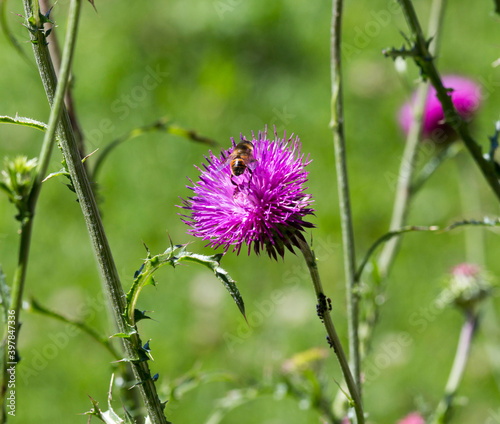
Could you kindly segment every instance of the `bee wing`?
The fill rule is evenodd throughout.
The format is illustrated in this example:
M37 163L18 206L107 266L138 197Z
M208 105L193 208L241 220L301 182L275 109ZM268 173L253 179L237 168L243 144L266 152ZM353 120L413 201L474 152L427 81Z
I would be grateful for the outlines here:
M217 172L221 171L223 169L228 166L232 159L233 154L231 154L223 160L219 165L216 170L217 170Z
M247 162L247 167L251 169L252 171L256 168L258 161L253 157L251 157Z

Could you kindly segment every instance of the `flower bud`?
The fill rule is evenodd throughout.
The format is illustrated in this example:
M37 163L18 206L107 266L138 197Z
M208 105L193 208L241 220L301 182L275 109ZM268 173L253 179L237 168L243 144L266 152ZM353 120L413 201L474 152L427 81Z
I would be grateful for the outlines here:
M450 90L449 94L456 109L461 118L466 121L471 121L480 106L482 98L480 86L469 79L461 76L451 75L442 77L442 81L445 88ZM445 123L445 116L440 102L436 94L436 90L431 86L428 93L423 113L423 121L422 136L426 139L441 143L452 141L455 137L454 132L450 126ZM404 104L399 113L399 123L405 134L407 135L414 120L413 109L416 98L416 94L414 94L411 101Z
M445 303L452 303L465 311L471 311L481 301L491 294L494 287L489 276L477 265L468 263L462 263L452 268L447 283L446 289L441 293L441 297Z

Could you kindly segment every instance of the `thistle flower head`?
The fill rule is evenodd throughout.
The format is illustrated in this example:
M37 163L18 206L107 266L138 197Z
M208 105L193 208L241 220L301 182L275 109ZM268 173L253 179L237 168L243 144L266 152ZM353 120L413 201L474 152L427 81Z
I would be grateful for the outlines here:
M450 75L442 77L442 81L445 88L452 90L449 94L458 113L464 120L470 121L481 104L481 89L476 83L462 76ZM444 123L445 118L441 104L437 97L435 88L430 86L423 114L423 126L422 133L425 138L438 139L444 134L449 134L451 129L448 125ZM416 95L414 95L411 101L404 104L399 113L399 124L407 135L414 120L413 113L413 109Z
M442 292L442 297L465 311L473 309L475 305L488 296L493 291L494 287L489 276L477 265L468 263L463 263L453 267L447 280L447 288Z
M308 174L305 168L311 161L301 153L301 147L298 137L278 138L276 131L274 141L268 138L267 129L249 141L253 144L252 160L247 153L240 156L236 155L236 142L232 139L232 147L217 156L210 152L202 169L197 167L201 174L197 182L187 187L194 192L194 196L184 200L182 208L190 212L189 216L184 215L183 222L190 226L188 233L209 241L208 246L215 248L222 246L226 252L231 247L239 254L243 244L247 244L249 255L252 247L257 254L265 248L268 254L276 259L278 254L284 257L284 246L293 252L293 245L297 245L299 239L303 239L301 231L314 225L304 220L305 216L313 213L311 196L304 192ZM244 160L245 166L240 166L237 173L233 165L242 165L242 162L231 163L232 159ZM242 142L247 140L241 136Z

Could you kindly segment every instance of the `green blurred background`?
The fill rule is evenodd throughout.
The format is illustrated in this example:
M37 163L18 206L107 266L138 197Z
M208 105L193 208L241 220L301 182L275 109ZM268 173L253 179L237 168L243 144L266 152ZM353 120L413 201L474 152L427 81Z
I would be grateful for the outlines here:
M217 140L226 149L232 137L264 129L265 124L300 135L304 151L311 154L309 190L315 199L314 238L325 288L334 305L333 316L344 341L346 337L346 313L341 240L330 117L330 2L306 3L295 0L274 2L149 0L96 2L98 14L85 2L74 63L73 95L89 153L130 130L167 115L178 124ZM156 319L139 323L142 339L151 339L153 373L159 372L158 388L163 394L169 383L197 367L204 371L222 371L234 375L234 382L203 384L166 409L175 423L204 423L216 401L228 390L278 378L284 360L315 345L325 347L324 330L316 316L314 294L300 258L290 254L276 263L263 256L228 253L221 263L237 281L254 325L247 326L230 297L209 271L193 265L159 271L157 287L146 287L138 304ZM380 369L364 391L364 403L371 422L392 423L424 403L433 408L442 395L463 318L453 309L431 312L444 275L455 264L480 257L493 276L500 271L498 231L475 230L484 235L484 256L477 246L468 258L463 229L443 234L407 234L392 274L366 370ZM389 0L361 1L346 3L344 26L344 87L347 152L358 257L389 227L395 179L405 142L396 122L397 109L408 97L418 74L410 61L406 81L394 70L394 62L381 56L382 48L401 45L407 28L401 12ZM155 254L169 246L168 232L175 243L188 243L191 251L211 253L202 242L189 236L178 215L179 196L189 196L186 177L194 178L209 147L163 133L152 133L132 140L116 149L106 162L98 180L103 220L125 290L145 256L143 240ZM77 415L90 409L88 394L105 406L111 370L109 353L84 334L73 335L62 323L23 311L20 350L23 360L18 368L17 416L11 422L84 423L88 417ZM78 202L59 178L44 184L37 211L25 294L68 316L83 317L103 334L111 334L101 292L101 285ZM499 113L500 71L491 65L500 55L500 23L491 1L472 3L462 0L450 2L446 15L439 65L442 72L471 76L483 87L484 103L474 126L475 137L486 147ZM420 225L445 225L465 217L498 216L498 204L467 156L444 164L415 199L408 222ZM459 392L461 403L453 423L486 423L500 415L500 352L497 326L491 313L499 299L489 303ZM26 116L47 122L49 111L38 73L17 54L2 35L0 46L2 58L0 114ZM279 399L269 394L232 411L222 423L318 423L318 413L303 408L292 398ZM13 207L4 196L0 200L0 261L10 284L14 272L18 246L17 224ZM35 130L4 125L0 127L0 157L38 154L43 135ZM7 12L7 22L31 60L32 55L26 31L17 15ZM63 38L69 0L59 1L53 12L60 42ZM459 183L479 192L481 205L461 206ZM412 341L392 355L385 351L405 331ZM323 375L342 377L332 354L322 369ZM431 1L420 1L416 6L425 28ZM55 150L49 171L60 169L60 153ZM459 165L470 170L468 181L460 181ZM21 5L10 1L6 10L22 14ZM155 71L158 83L152 88L144 78ZM337 388L331 378L325 395L334 396ZM378 354L391 359L374 368ZM423 317L424 326L414 324Z

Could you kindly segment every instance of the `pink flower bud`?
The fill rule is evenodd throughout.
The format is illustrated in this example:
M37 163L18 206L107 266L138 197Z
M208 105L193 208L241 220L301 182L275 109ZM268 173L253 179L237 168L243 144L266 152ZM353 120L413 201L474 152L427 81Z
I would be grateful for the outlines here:
M425 420L424 419L420 414L416 412L412 412L402 419L398 421L398 424L425 424Z
M449 93L456 109L460 116L466 121L470 121L478 109L481 103L481 89L479 85L467 78L454 75L442 76L442 81L445 88L454 90ZM440 102L437 97L435 88L430 86L424 110L423 133L423 137L435 139L450 131L450 127L445 124L443 110ZM399 124L407 135L414 120L412 109L416 99L416 95L414 94L411 101L404 104L399 113Z

